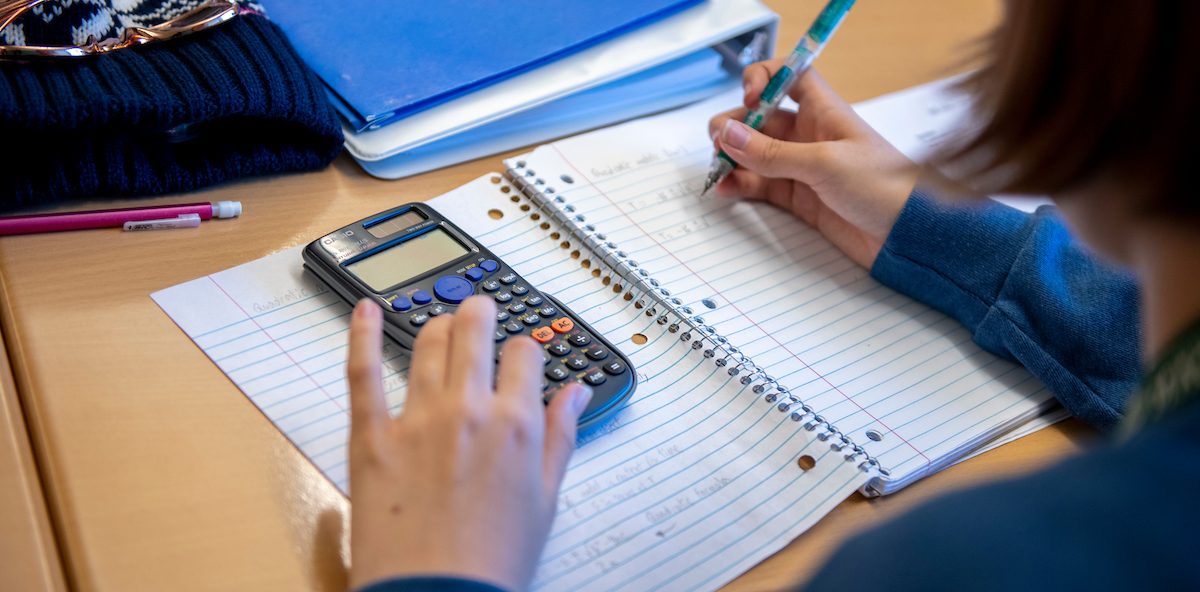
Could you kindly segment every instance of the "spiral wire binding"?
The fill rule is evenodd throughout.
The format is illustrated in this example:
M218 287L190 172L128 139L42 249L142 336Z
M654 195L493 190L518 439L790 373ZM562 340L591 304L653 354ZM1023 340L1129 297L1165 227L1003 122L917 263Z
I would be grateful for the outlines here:
M673 334L678 333L681 341L691 343L691 349L700 350L731 377L739 377L740 384L750 386L754 393L796 422L802 422L807 431L822 430L815 435L821 442L829 442L832 450L842 453L847 462L859 461L858 468L865 472L875 471L886 478L890 473L879 461L766 372L720 334L690 307L674 296L614 242L610 240L539 176L521 159L506 171L508 179L535 207L599 259L601 274L635 284L622 286L628 298Z

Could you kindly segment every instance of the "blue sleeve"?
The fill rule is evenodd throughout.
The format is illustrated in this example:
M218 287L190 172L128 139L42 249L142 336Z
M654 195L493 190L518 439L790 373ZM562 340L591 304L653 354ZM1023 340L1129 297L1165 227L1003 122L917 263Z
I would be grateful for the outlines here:
M491 584L469 579L445 576L422 576L418 577L400 577L376 582L360 588L357 592L504 592L504 590Z
M906 204L871 270L872 277L957 319L972 332L974 341L990 352L1018 362L1039 378L1074 416L1103 429L1110 429L1121 419L1122 412L1141 375L1137 286L1130 275L1097 260L1072 238L1052 207L1044 207L1031 215L1000 204L946 205L916 191Z

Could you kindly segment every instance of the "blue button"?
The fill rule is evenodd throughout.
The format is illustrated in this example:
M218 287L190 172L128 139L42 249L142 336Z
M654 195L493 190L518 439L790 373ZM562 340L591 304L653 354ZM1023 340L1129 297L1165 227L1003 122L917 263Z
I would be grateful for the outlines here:
M434 292L438 299L444 302L452 304L457 304L474 294L474 288L472 284L466 280L458 276L443 276L436 281L434 285Z
M411 295L412 301L418 305L422 305L427 304L432 301L432 296L427 292L423 290L418 290Z
M412 302L406 296L397 295L391 303L391 306L394 311L406 311L412 308Z
M482 262L480 266L483 270L489 273L494 272L499 268L499 264L494 260L489 259Z
M464 275L468 279L474 282L478 282L483 278L484 274L483 270L477 267L466 270Z

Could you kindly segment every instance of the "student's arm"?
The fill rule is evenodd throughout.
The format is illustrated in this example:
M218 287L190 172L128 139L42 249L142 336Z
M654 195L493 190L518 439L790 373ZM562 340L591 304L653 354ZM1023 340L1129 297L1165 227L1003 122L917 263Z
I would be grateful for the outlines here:
M1052 207L1042 207L1033 216L994 202L967 207L943 205L917 191L907 202L871 269L873 278L955 317L973 333L974 340L988 351L1019 362L1037 376L1076 417L1102 428L1110 428L1118 421L1140 374L1137 292L1133 279L1123 272L1099 262L1070 236Z
M889 145L811 70L789 92L801 107L796 112L778 111L759 133L739 123L781 61L754 64L745 70L745 107L716 116L709 124L716 146L738 161L740 167L716 188L720 195L769 202L801 218L884 283L952 315L972 331L975 341L990 352L1018 361L1036 375L1076 416L1104 429L1116 423L1139 374L1136 289L1131 278L1092 259L1048 209L1031 216L980 198L973 208L940 206L924 194L912 192L921 169Z

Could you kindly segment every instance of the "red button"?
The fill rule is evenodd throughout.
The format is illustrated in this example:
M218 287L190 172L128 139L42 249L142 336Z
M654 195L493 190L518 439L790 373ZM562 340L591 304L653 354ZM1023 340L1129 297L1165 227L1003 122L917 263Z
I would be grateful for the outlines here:
M568 333L574 328L574 324L572 320L566 317L562 317L551 322L551 326L556 333Z
M531 332L531 336L540 343L546 343L550 341L554 338L554 332L548 327L543 326L535 329Z

